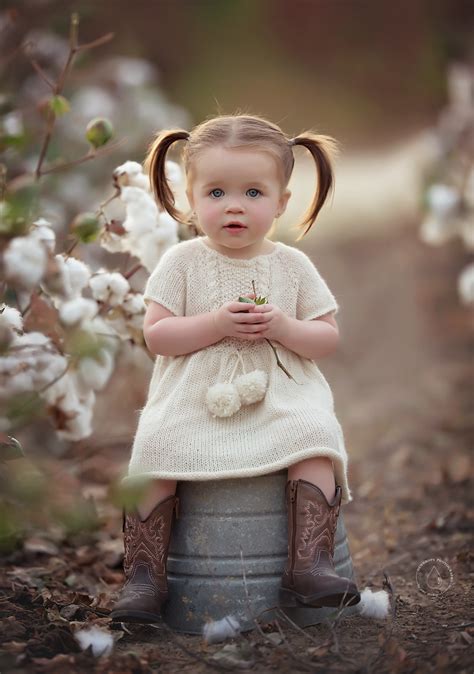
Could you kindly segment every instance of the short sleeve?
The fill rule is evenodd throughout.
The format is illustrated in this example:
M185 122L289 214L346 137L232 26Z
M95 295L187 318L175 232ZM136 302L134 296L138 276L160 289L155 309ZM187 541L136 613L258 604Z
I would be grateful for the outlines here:
M163 253L156 266L147 281L143 295L144 301L151 300L160 304L177 316L184 316L186 304L186 260L179 247L183 244L179 243L173 245Z
M339 310L339 304L323 278L309 257L302 251L298 249L298 263L297 267L298 275L298 288L297 299L296 318L302 320L310 320L324 315L332 311L336 314Z

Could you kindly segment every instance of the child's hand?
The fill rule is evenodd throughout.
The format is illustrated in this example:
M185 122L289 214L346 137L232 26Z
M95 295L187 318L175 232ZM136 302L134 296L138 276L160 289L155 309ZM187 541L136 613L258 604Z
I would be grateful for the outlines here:
M261 314L262 318L266 321L267 328L264 334L265 338L281 342L283 340L289 329L289 317L277 306L266 302L265 304L255 305L253 309L253 314Z
M268 328L267 323L269 319L262 314L255 314L255 310L259 307L252 303L235 301L227 302L214 313L215 324L222 337L232 336L252 341L263 338L267 336ZM255 298L254 294L248 294L243 297Z

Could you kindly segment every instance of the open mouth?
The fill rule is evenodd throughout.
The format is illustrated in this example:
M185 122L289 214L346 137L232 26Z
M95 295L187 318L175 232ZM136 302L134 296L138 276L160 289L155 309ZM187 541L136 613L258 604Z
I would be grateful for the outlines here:
M242 225L236 223L232 223L224 227L226 229L233 230L238 231L236 230L241 230L246 229L246 227Z

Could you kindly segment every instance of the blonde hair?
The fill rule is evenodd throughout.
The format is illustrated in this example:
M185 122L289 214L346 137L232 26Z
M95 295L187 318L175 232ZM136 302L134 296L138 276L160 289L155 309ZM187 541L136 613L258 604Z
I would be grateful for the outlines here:
M316 165L317 179L317 186L312 202L301 223L296 224L296 229L306 229L296 240L300 240L311 228L334 185L334 179L332 162L339 148L334 138L309 131L304 132L291 139L281 129L278 125L256 115L244 114L214 116L204 121L189 131L179 129L171 129L158 132L147 149L147 154L143 164L144 171L148 174L151 186L158 205L179 222L186 225L194 225L191 212L184 214L176 209L174 195L168 183L165 172L165 163L168 150L176 141L187 140L182 152L182 157L186 179L192 180L193 161L200 152L207 148L219 145L229 149L246 148L269 152L277 160L284 189L288 185L294 166L293 147L297 145L305 147L311 154Z

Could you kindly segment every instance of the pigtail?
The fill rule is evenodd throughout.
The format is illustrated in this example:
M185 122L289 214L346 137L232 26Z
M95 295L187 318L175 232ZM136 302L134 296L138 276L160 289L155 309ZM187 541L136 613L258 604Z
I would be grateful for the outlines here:
M180 211L175 208L175 197L168 183L165 172L166 158L168 150L173 143L179 140L188 140L190 135L188 131L177 129L160 131L151 143L148 148L146 157L143 163L143 171L148 174L152 190L155 198L159 206L173 217L177 221L183 224L189 224L187 218Z
M317 217L319 212L324 204L330 190L334 188L334 178L332 162L339 152L339 147L337 141L333 138L329 136L308 132L304 132L290 141L290 145L300 145L309 150L312 155L316 165L318 181L318 188L315 194L311 205L305 216L303 221L297 225L298 229L304 229L305 225L309 225L306 229L296 240L297 241L304 237L314 223Z

